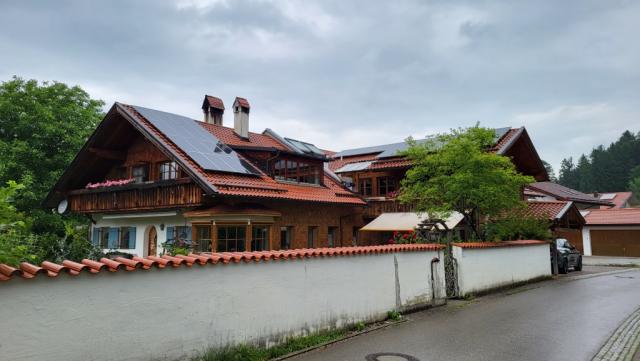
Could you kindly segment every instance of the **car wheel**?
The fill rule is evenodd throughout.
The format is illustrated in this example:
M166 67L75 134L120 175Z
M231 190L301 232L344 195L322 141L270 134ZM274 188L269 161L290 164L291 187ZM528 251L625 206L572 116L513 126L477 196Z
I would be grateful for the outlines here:
M576 271L581 271L583 267L582 262L582 258L581 256L578 260L578 261L575 267L574 267Z
M559 268L559 273L563 274L567 274L568 272L568 261L565 257L562 262L560 267Z

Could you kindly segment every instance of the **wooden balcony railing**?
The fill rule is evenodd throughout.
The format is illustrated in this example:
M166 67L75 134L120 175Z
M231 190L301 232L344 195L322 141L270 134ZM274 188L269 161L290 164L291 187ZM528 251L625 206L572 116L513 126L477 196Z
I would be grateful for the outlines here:
M402 212L411 212L414 210L414 206L411 204L403 204L398 201L394 199L377 200L373 199L367 199L368 206L364 210L363 216L367 218L374 218L378 216L383 213Z
M164 181L142 184L133 184L115 187L92 189L84 189L71 191L68 198L71 212L83 213L138 210L170 208L185 206L196 206L202 204L202 190L188 178L169 181Z

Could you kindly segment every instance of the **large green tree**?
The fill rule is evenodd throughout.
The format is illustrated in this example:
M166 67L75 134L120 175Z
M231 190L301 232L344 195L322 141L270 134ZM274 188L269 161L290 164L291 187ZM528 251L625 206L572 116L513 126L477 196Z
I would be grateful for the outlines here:
M0 166L0 184L4 184L11 179L23 184L26 188L21 191L16 203L18 210L30 213L39 206L44 197L102 118L102 101L93 99L77 85L72 87L58 82L41 82L14 77L10 80L0 84L0 152L2 159Z
M524 186L535 180L531 177L518 173L510 159L490 151L491 147L495 144L496 135L494 130L476 126L470 128L453 130L448 134L443 134L423 143L418 143L409 138L410 148L403 154L413 161L413 165L402 181L399 198L402 202L415 204L417 212L425 212L431 215L436 214L443 217L454 211L461 213L472 227L478 237L483 238L479 228L480 218L499 216L508 210L524 206L520 193Z

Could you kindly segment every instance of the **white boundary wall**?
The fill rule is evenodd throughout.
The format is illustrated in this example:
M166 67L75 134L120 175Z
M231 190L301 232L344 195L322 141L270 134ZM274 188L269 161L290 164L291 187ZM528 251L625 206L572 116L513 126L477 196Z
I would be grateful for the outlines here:
M305 259L182 267L178 268L111 272L103 271L97 274L61 275L53 279L42 275L30 280L20 278L0 283L0 360L171 360L202 351L207 347L239 343L254 343L268 345L288 337L318 330L345 326L358 321L383 320L389 310L435 305L445 303L443 262L431 262L443 256L442 251L415 251L408 252L310 258Z
M550 249L546 242L534 245L476 248L464 248L453 245L453 255L457 262L458 266L457 270L459 293L461 297L519 283L551 276Z

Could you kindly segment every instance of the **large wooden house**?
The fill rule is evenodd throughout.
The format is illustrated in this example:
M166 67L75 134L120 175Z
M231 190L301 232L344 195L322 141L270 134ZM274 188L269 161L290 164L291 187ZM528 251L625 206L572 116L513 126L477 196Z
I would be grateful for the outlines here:
M396 198L399 189L400 181L411 166L411 161L398 154L409 146L406 142L395 143L361 148L344 150L333 154L328 167L342 178L344 184L364 198L368 204L363 213L361 222L365 224L364 231L371 230L371 232L363 232L360 238L364 243L379 243L388 240L391 232L398 230L397 223L406 223L405 228L414 226L425 216L415 215L413 205L398 202ZM548 174L525 128L504 128L496 129L496 142L491 151L510 158L519 172L534 177L536 181L548 181ZM454 227L463 219L457 215L453 215L447 222ZM464 227L457 227L455 237L465 238L467 233Z
M310 143L283 137L269 129L259 133L249 132L250 105L246 99L236 98L233 104L234 127L223 127L224 103L217 97L205 96L202 106L205 120L201 121L161 111L119 103L114 104L49 194L45 204L62 212L68 211L85 215L91 219L91 240L104 249L132 253L143 256L160 254L166 244L185 242L199 251L227 251L236 252L296 248L352 245L354 236L361 225L361 213L366 204L362 198L342 185L341 180L324 165L329 160L324 152Z

